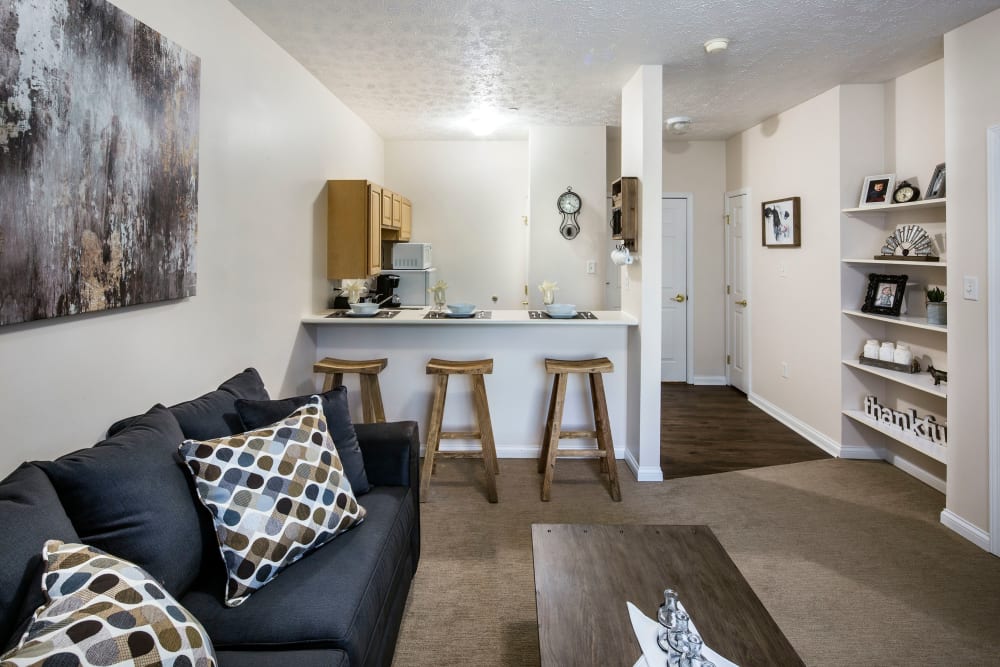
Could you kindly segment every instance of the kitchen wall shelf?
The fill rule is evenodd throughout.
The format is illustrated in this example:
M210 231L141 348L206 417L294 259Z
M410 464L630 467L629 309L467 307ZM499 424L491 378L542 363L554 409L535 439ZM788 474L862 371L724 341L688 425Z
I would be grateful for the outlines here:
M841 211L846 214L869 213L891 213L901 211L910 211L922 209L937 208L946 206L946 198L936 198L938 199L922 200L900 204L887 204L876 206L846 208Z
M869 319L909 327L944 333L947 333L947 325L941 325L929 324L924 316L910 316L906 315L894 316L890 316L867 313L857 310L846 309L842 311L847 316Z
M882 260L858 258L847 258L840 260L846 264L875 265L884 267L901 266L905 266L947 268L947 261L934 262L903 260Z
M946 447L922 438L915 437L896 428L871 420L862 410L844 410L843 414L856 422L866 426L928 456L933 459L942 463L946 463Z
M946 384L935 385L933 378L925 370L917 373L908 373L866 365L853 360L842 360L843 365L867 373L916 389L941 398L947 398Z

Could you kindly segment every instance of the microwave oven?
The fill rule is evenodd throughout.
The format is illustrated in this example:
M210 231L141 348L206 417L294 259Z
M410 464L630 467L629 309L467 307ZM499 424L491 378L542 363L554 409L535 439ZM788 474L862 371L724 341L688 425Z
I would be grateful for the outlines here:
M428 243L395 243L392 247L392 269L426 269L432 267L432 246Z

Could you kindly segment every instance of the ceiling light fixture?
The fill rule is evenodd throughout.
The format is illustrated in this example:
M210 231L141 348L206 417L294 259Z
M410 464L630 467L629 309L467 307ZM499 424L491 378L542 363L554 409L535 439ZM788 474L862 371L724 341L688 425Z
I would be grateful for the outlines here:
M466 119L465 123L468 128L475 136L484 137L493 133L503 121L502 116L492 109L484 108L472 114Z
M688 131L693 121L689 116L676 116L667 119L666 124L670 133L679 135L684 134Z
M714 38L704 42L704 48L707 54L711 54L725 51L728 47L729 40L726 38Z

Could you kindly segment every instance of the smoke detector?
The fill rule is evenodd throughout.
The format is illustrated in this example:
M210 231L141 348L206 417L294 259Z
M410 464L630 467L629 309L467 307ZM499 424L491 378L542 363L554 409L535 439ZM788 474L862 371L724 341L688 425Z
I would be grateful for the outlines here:
M673 134L681 135L687 132L693 122L691 118L687 116L675 116L667 119L666 124L669 131Z
M711 54L725 51L728 47L729 40L726 38L714 38L704 42L704 48L707 54Z

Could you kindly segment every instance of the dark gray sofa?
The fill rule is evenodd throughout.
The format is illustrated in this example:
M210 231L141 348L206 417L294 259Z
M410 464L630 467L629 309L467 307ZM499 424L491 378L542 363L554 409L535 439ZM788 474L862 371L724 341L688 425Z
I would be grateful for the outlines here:
M202 623L213 642L221 667L390 665L407 595L419 560L418 435L415 421L355 426L370 490L357 498L368 514L362 523L294 563L237 608L224 606L225 574L207 511L200 505L176 455L177 435L201 439L239 433L241 424L231 408L237 399L267 399L256 370L248 369L209 394L178 405L119 422L108 431L116 435L94 447L48 462L26 462L0 483L0 524L5 534L0 549L0 641L5 651L17 642L34 610L44 601L40 585L42 544L49 539L87 543L137 563L155 577ZM176 418L178 430L160 422ZM22 437L42 437L37 432Z

